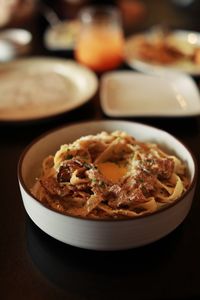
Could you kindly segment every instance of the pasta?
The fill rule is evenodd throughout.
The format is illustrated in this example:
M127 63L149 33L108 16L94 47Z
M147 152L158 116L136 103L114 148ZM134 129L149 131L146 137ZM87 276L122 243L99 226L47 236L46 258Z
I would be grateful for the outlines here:
M45 158L42 165L42 171L31 190L32 194L42 203L52 209L64 214L86 218L101 219L130 218L152 213L173 202L184 194L190 184L186 166L179 158L174 155L168 154L164 151L157 144L140 142L133 137L122 131L115 131L111 133L103 132L96 135L90 135L82 137L72 143L62 145L56 153Z
M200 48L194 45L192 45L187 42L184 44L181 40L177 39L169 34L165 35L164 34L156 35L156 34L150 37L143 35L139 35L135 36L129 40L128 46L126 50L127 54L131 57L140 59L147 62L159 64L168 65L183 61L189 62L199 66L200 60Z

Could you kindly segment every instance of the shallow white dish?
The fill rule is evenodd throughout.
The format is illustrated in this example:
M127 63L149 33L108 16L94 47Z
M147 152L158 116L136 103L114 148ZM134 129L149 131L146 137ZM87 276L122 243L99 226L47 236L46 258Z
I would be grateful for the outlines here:
M200 75L200 65L194 63L188 59L182 59L171 64L161 64L150 62L145 61L138 59L137 55L134 51L135 44L138 38L138 36L142 36L150 40L155 37L158 33L158 29L153 28L150 30L145 32L138 35L138 34L128 37L125 43L125 60L128 65L133 68L142 72L155 73L160 74L158 73L163 72L163 69L173 70L183 72L193 76L197 76ZM187 54L191 54L194 48L200 47L200 34L197 32L182 30L175 30L170 32L170 37L173 41L173 44L178 48L179 48Z
M27 147L21 157L18 166L18 179L22 197L25 208L28 214L35 224L45 232L51 236L65 243L78 247L97 250L117 250L137 247L151 243L163 237L175 229L186 217L191 207L196 181L196 165L193 156L184 145L171 135L166 132L153 127L137 123L121 121L97 121L95 122L87 122L59 128L44 135ZM54 154L61 144L73 141L81 136L98 133L104 130L110 132L118 129L125 131L139 140L146 141L153 141L165 145L169 151L174 151L182 160L186 162L191 178L191 185L185 194L171 205L150 215L127 220L97 220L85 219L64 215L51 210L44 206L31 195L30 190L36 178L39 174L42 161L48 154Z
M57 115L74 109L87 102L96 92L98 85L98 80L95 74L87 68L71 60L59 59L55 58L35 57L36 58L19 59L9 63L5 63L0 66L0 79L1 83L0 88L0 121L23 121L41 119Z
M172 72L166 72L162 76L158 76L146 74L143 74L131 71L116 71L114 72L110 72L102 76L100 87L100 95L101 105L104 112L106 114L113 117L143 116L172 117L177 117L194 116L200 114L200 95L196 85L192 78L184 74Z
M59 22L56 24L52 26L48 27L44 34L44 43L47 49L50 50L54 51L67 50L74 50L75 46L76 39L79 32L79 28L80 26L78 20L64 20L66 21Z

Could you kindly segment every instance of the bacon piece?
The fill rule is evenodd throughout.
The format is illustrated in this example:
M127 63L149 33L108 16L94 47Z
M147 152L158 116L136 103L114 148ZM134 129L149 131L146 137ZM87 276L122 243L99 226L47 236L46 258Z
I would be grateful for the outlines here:
M143 203L147 201L147 199L140 188L136 188L128 191L126 189L122 189L117 198L118 199L113 199L109 200L108 205L114 209L121 208L127 208L131 209L131 207L133 207L141 203Z
M135 182L136 180L135 187L136 187L141 189L143 193L146 197L150 197L151 196L153 191L155 190L156 178L155 176L151 174L141 170L140 173L139 171L135 177Z
M108 191L112 193L117 196L117 194L119 194L122 188L121 189L120 185L116 184L114 184L108 188Z
M41 184L46 191L50 194L54 196L57 195L62 197L70 194L71 192L68 186L66 185L62 185L62 186L57 182L56 178L52 177L47 177L49 178L42 178L40 181Z
M70 170L67 166L61 166L59 169L59 171L57 175L57 181L60 182L69 182L71 177Z
M147 200L142 191L140 188L136 188L136 189L130 191L132 192L129 192L128 197L130 203L131 201L131 205L135 205L141 203L148 201Z
M156 159L155 163L156 164L152 166L152 171L157 174L158 179L163 180L165 179L169 179L172 175L174 168L174 163L173 159L167 158L163 158L165 159Z
M140 166L140 169L147 173L151 175L155 175L157 178L161 180L170 178L174 170L174 160L170 158L155 158L155 157L152 159L147 159L142 162Z
M69 182L73 173L77 170L79 171L78 173L78 177L83 178L85 177L84 172L91 167L90 164L86 163L86 162L79 159L72 159L70 160L66 160L62 166L60 166L59 171L57 175L57 181L61 183L62 182Z

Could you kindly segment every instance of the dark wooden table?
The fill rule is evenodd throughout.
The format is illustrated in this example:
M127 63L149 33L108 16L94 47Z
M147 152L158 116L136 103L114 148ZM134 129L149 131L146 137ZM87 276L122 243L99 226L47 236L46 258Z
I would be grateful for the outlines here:
M17 179L17 164L21 153L27 144L43 132L60 125L87 120L107 118L102 112L99 102L98 92L92 100L76 110L58 117L39 122L17 124L0 123L0 189L1 193L0 202L0 299L38 300L65 299L70 300L95 299L134 299L143 300L168 299L173 300L200 299L200 204L199 200L200 186L199 181L190 213L182 224L173 232L164 238L154 243L144 247L127 251L109 252L99 252L79 249L59 242L41 231L29 218L23 206ZM138 121L158 127L171 133L183 141L193 152L200 165L200 116L189 118L129 118L133 121ZM196 11L180 9L174 6L168 1L146 1L151 13L147 17L145 26L165 20L170 21L172 26L179 28L200 30L200 25L196 20ZM73 57L73 53L51 53L43 49L42 42L42 28L46 22L38 19L36 34L36 47L31 55L41 54L50 56ZM196 78L196 82L198 85L200 79ZM121 67L129 69L126 65Z

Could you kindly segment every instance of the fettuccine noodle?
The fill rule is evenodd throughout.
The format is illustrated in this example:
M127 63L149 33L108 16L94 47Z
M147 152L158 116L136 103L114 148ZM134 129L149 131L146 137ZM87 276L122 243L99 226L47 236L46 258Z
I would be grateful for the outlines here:
M119 131L115 131L111 133L103 132L96 135L89 135L81 138L72 143L61 145L60 149L56 152L54 156L51 155L43 160L41 176L37 179L31 191L36 198L45 205L52 209L67 215L77 216L87 218L103 219L110 218L130 218L152 213L173 202L184 194L189 186L190 182L186 166L177 156L168 154L156 144L140 142L125 132Z

